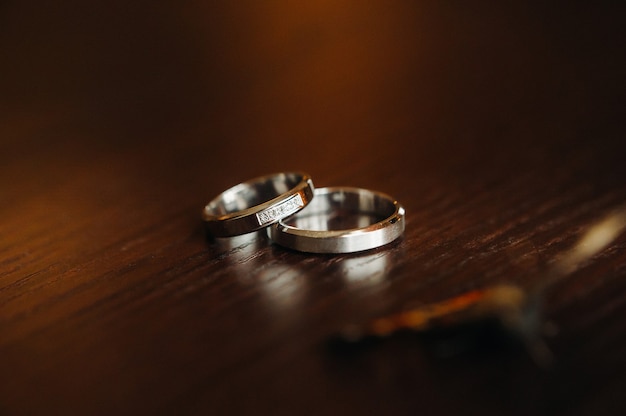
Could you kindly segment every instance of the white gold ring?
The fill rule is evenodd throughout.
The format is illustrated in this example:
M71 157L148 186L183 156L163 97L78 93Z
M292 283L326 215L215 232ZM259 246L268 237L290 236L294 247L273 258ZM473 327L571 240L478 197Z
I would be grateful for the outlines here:
M278 173L272 175L262 176L232 187L220 194L204 207L203 216L207 230L213 237L227 237L249 233L269 226L276 223L280 220L297 212L307 205L313 197L314 187L311 177L305 173Z
M295 250L313 253L348 253L372 249L392 242L403 234L405 226L405 210L397 201L385 194L364 189L347 187L329 187L315 190L313 199L309 205L294 215L283 219L268 229L268 236L278 244Z

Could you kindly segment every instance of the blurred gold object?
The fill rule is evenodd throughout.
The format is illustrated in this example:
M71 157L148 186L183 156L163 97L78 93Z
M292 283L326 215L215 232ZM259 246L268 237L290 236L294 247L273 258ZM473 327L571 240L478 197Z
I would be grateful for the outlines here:
M528 291L511 284L494 285L482 289L469 291L448 299L398 313L376 318L364 325L346 327L340 333L340 338L347 342L357 342L368 337L385 337L402 330L422 332L437 329L448 329L465 324L489 320L496 321L505 332L521 340L537 363L546 366L552 359L552 355L541 337L542 333L555 330L550 325L541 323L541 300L546 290L569 274L575 271L586 261L604 249L620 235L626 227L626 208L620 208L588 229L575 246L566 253L546 275L537 286Z

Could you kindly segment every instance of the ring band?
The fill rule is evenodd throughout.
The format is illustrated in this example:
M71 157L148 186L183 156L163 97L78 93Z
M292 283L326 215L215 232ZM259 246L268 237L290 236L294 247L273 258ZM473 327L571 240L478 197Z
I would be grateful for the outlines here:
M397 201L385 194L360 188L340 187L315 189L313 200L307 207L291 217L282 220L267 230L271 239L282 246L300 251L314 253L348 253L366 250L382 246L392 242L403 234L405 226L405 210Z
M295 213L307 205L313 197L314 187L311 177L305 173L280 173L259 177L232 187L220 194L205 206L203 216L208 232L215 237L229 237L249 233L269 226L290 215Z

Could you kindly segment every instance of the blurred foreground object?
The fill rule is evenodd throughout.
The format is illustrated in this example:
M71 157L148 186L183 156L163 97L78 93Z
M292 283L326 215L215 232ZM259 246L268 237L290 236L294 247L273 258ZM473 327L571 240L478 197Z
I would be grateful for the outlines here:
M545 278L531 290L525 290L513 284L500 284L466 292L452 298L429 304L413 309L377 318L363 325L345 327L333 340L334 345L348 345L361 342L367 339L383 338L404 331L424 333L431 333L439 331L452 331L463 328L475 332L487 325L492 326L505 337L521 341L538 365L548 365L552 360L552 355L541 336L555 332L554 327L543 322L541 316L542 300L547 290L556 283L575 271L586 261L604 249L620 235L626 227L626 207L621 207L596 224L590 227L574 247L570 250L545 274Z

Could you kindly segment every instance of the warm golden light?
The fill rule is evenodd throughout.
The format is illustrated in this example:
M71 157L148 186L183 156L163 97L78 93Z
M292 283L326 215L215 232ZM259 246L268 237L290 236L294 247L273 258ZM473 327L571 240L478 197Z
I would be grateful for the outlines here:
M568 252L557 264L555 268L557 273L561 275L572 273L579 267L581 263L595 255L605 248L619 236L626 227L626 208L621 208L608 216L604 219L592 227L586 232L573 249Z

